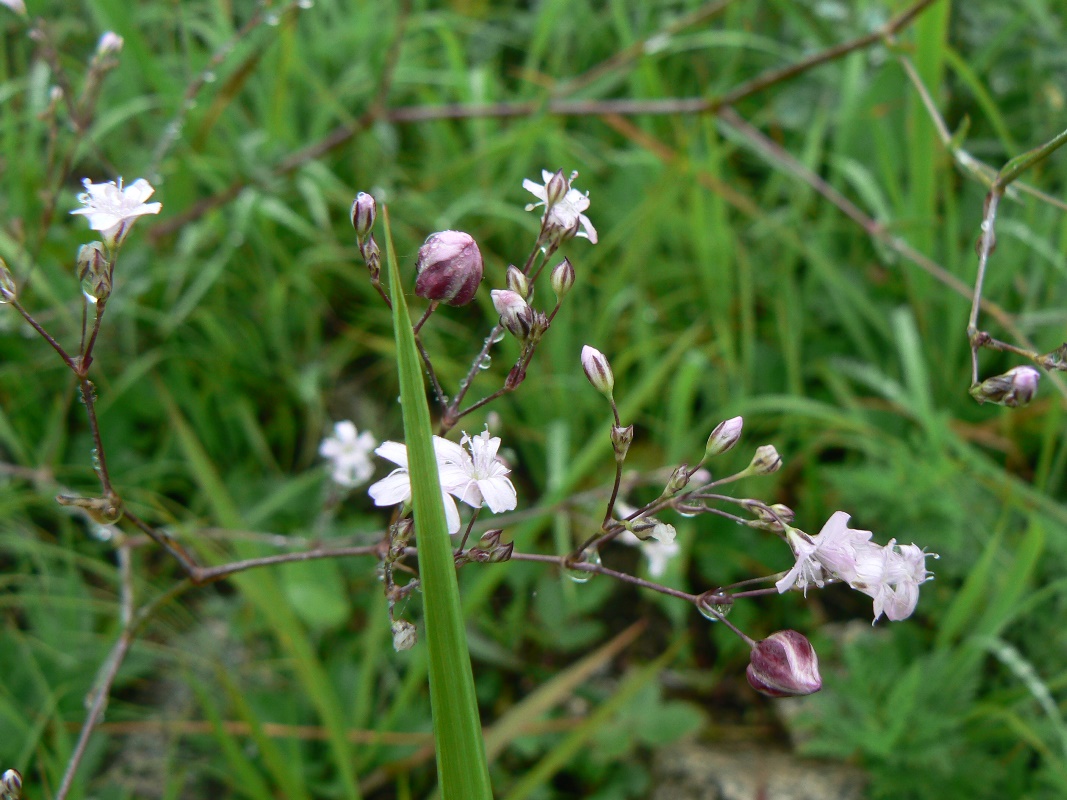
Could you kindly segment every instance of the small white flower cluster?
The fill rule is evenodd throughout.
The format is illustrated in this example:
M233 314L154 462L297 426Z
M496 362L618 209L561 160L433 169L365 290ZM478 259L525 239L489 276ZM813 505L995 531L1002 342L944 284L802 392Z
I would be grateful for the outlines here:
M926 553L916 545L897 545L895 539L883 546L870 541L872 532L850 529L847 524L851 516L839 510L833 514L818 535L812 536L792 528L786 528L787 539L797 559L795 565L775 586L781 594L795 587L805 591L811 584L820 587L837 578L874 599L874 622L884 614L889 620L898 621L911 615L918 603L919 585L933 577L924 564L927 557L937 558L936 554Z
M375 437L369 432L358 433L356 426L350 421L345 420L335 423L333 436L323 439L319 449L319 454L330 462L332 480L340 486L351 489L364 483L373 475L374 467L369 457L377 443Z
M507 476L510 471L497 456L500 443L499 437L491 437L487 429L473 438L465 433L459 444L434 435L433 440L449 533L457 533L460 528L460 517L454 498L475 508L486 506L495 514L516 508L517 499L515 488ZM368 493L377 506L387 506L410 502L411 492L406 445L388 440L375 450L378 455L398 465L397 469L370 487Z

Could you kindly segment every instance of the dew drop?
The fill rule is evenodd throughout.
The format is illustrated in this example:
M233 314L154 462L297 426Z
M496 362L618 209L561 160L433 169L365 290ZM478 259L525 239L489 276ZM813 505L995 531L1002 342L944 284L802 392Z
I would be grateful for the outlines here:
M492 338L492 343L498 343L502 341L505 337L505 331L501 328Z
M481 370L486 370L490 368L492 360L491 356L487 355L483 356L479 362L478 367Z
M276 13L270 13L265 17L265 21L267 25L272 26L276 26L280 24L280 15Z
M207 71L202 74L202 78L203 82L208 83L214 83L217 79L216 73L212 71Z
M567 569L566 572L568 578L575 583L582 584L587 583L596 573L588 571L575 569ZM602 563L599 551L595 549L587 549L583 554L583 562L599 566Z
M708 595L697 602L697 608L701 615L712 622L719 622L720 618L728 616L732 609L733 603L723 596ZM718 600L721 602L714 602Z
M92 448L90 454L92 467L98 474L101 470L101 463L99 455L97 448Z
M297 4L299 8L306 10L312 8L314 4L313 0L298 0Z

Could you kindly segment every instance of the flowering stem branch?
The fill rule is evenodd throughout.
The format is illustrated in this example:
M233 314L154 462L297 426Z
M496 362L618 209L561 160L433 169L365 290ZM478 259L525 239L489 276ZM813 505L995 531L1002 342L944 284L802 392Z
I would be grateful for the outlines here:
M1011 160L997 173L985 201L985 211L981 225L981 237L979 241L979 257L967 330L971 350L972 366L972 385L978 384L978 351L980 347L989 345L996 340L977 328L983 285L989 258L996 244L994 228L1000 201L1009 185L1028 169L1046 158L1067 142L1067 129L1047 142ZM1036 359L1036 353L1029 354L1020 350L1013 351ZM999 342L995 349L1010 349Z
M698 602L699 596L646 580L633 575L608 568L602 565L588 562L574 562L569 560L571 556L566 556L513 552L510 559L514 560L547 563L552 563L564 569L588 572L605 575L621 581L677 598L694 604Z
M100 329L103 315L106 305L106 299L99 299L95 304L95 316L92 331L82 353L82 357L79 369L79 373L83 378L87 373L88 369L92 361L92 353L94 349Z
M96 464L94 464L100 480L102 492L105 498L116 497L111 485L99 424L95 408L95 389L91 381L83 377L80 380L80 391L85 408L94 444Z
M78 366L71 356L69 356L60 344L34 319L18 301L16 298L11 298L9 302L47 343L54 349L68 367L74 372L78 373Z

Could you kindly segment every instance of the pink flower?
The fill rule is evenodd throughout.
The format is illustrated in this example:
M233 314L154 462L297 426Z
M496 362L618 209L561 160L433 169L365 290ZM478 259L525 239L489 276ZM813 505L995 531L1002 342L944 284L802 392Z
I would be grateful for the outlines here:
M870 542L871 532L848 528L849 515L840 511L833 514L818 535L812 536L790 527L785 532L796 559L795 566L775 584L780 594L794 587L805 591L813 584L820 588L830 581L836 579L848 583L850 587L871 596L874 602L874 622L884 615L890 620L898 621L912 615L918 600L918 587L933 576L925 567L926 557L938 558L936 554L927 553L915 545L896 545L896 539L883 546Z

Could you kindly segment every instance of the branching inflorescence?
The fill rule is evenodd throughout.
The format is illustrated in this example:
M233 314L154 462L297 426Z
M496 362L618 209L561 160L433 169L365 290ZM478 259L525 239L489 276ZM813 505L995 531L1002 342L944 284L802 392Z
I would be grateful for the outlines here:
M606 398L612 415L607 432L614 452L615 476L599 527L562 556L518 552L493 528L467 546L482 508L496 514L515 509L518 501L507 467L499 458L500 439L486 429L474 437L464 432L459 444L445 438L464 416L517 389L575 280L576 271L569 258L547 267L559 247L579 236L595 245L598 235L587 215L590 197L572 186L578 174L543 171L541 184L527 179L522 185L539 200L525 208L542 211L539 233L522 267L508 266L502 288L490 290L499 318L451 399L437 379L431 355L417 338L417 345L438 400L439 432L434 444L449 532L462 536L454 552L457 565L515 559L555 563L580 583L599 573L692 602L709 619L723 622L749 644L753 653L747 676L754 689L772 696L809 694L821 688L815 651L797 631L783 631L756 642L725 620L736 599L842 583L873 598L875 619L903 620L912 613L918 600L918 587L932 576L925 566L928 555L917 545L874 544L870 532L849 529L847 513L837 511L816 536L793 527L794 511L783 505L721 494L722 486L746 478L771 474L781 468L782 458L771 444L756 448L746 469L715 479L709 469L710 461L738 445L744 424L741 416L723 421L709 434L701 460L663 470L669 476L658 498L639 507L628 505L623 495L623 467L634 437L634 426L622 420L615 398L616 382L608 357L588 344L576 358L592 386ZM680 552L674 526L660 518L667 512L717 515L776 535L789 545L796 563L788 571L692 594L605 567L600 553L614 540L643 549L652 578L663 577L669 560ZM431 233L418 254L415 293L431 303L414 327L417 337L440 303L461 306L473 301L486 269L475 239L463 231ZM395 574L418 549L409 545L413 532L406 448L399 442L386 442L373 451L398 467L367 490L375 505L396 507L385 544L380 549L390 610L417 585L417 577L399 586ZM364 466L375 441L372 435L361 433L362 447L353 447L355 428L343 421L321 450L349 489L353 465ZM380 255L372 233L377 207L370 194L360 192L352 206L352 219L371 282L386 303L390 301L380 282ZM521 352L500 387L464 407L465 398L505 332L516 338ZM534 286L546 268L555 301L550 309L533 306ZM412 623L392 616L395 646L402 650L416 643ZM464 526L456 500L475 509Z

